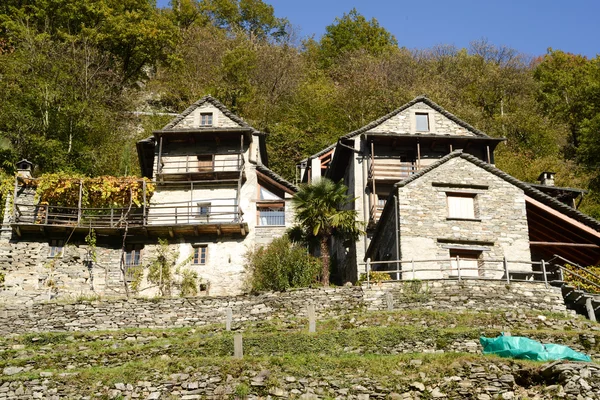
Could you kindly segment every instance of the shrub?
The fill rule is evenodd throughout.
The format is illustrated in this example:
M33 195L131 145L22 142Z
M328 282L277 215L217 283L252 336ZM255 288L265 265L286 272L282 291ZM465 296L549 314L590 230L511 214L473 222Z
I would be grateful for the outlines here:
M320 264L318 259L308 254L306 248L292 243L286 236L274 239L272 243L265 247L261 247L253 251L249 251L246 256L247 260L247 269L249 273L249 285L252 291L264 291L268 290L281 291L291 288L310 286L317 281Z
M389 274L384 272L374 271L369 271L369 282L378 284L382 282L391 280L391 278ZM362 273L359 278L359 283L367 282L366 281L366 274Z

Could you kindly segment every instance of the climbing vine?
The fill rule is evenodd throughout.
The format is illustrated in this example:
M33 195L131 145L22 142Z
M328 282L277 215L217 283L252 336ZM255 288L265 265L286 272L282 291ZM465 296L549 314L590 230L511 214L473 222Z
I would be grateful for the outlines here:
M589 282L592 282L600 286L600 279L596 278L596 276L600 276L600 266L590 266L583 270L574 266L567 264L566 267L568 271L572 271L585 279L579 277L566 271L564 273L564 280L568 282L579 289L583 290L589 293L600 293L600 288Z
M155 186L148 178L103 176L92 178L77 175L61 173L43 174L40 178L27 180L26 184L36 187L36 198L40 204L49 204L57 206L72 207L78 207L81 187L81 203L83 208L94 208L125 207L131 203L138 207L142 205L144 194L144 181L146 188L146 201L150 200L154 192Z

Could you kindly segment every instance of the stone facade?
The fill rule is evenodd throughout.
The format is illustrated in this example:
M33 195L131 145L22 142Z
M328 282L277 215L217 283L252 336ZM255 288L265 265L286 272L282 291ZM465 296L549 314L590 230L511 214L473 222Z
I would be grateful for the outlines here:
M428 282L409 282L387 283L365 287L345 287L321 289L309 289L278 293L225 297L165 298L157 301L150 299L87 301L74 304L51 303L27 305L5 304L0 309L0 334L53 331L106 330L110 329L200 326L209 325L224 321L226 308L231 308L234 323L255 322L274 318L291 324L299 317L305 317L308 304L315 304L318 318L330 318L342 315L350 310L380 310L421 308L437 310L534 310L558 312L566 312L560 289L533 282L513 283L509 285L499 281L455 281L441 280Z
M413 181L398 188L397 194L399 219L400 259L407 261L413 260L418 263L416 269L437 269L441 271L423 271L407 278L411 279L436 278L449 276L451 250L474 250L480 253L479 260L485 267L498 269L498 271L481 271L479 276L499 278L504 274L502 260L505 256L510 262L510 267L516 270L531 270L528 229L524 195L523 190L460 157L455 157L440 165ZM475 208L474 218L470 219L449 218L448 196L453 194L472 196ZM420 260L447 260L443 262L421 263ZM404 263L403 270L411 270L412 266ZM382 236L394 236L393 229Z

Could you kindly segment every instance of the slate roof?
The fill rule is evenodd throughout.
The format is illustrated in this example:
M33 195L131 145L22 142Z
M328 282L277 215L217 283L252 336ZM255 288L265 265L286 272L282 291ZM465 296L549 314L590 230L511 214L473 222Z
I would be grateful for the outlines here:
M291 183L284 178L279 175L262 164L256 164L256 170L264 174L278 183L284 186L294 192L295 194L299 189L297 186Z
M262 133L255 129L238 116L230 111L226 106L213 97L208 95L201 98L190 106L180 114L161 129L162 130L171 130L180 122L186 117L199 107L205 103L209 103L214 106L222 112L226 116L232 120L240 125L240 127L251 129L255 133Z
M433 109L446 117L479 137L486 138L491 138L486 134L460 119L443 108L428 98L424 95L421 95L386 115L344 136L340 139L349 139L363 133L376 127L403 111L420 102L425 103Z

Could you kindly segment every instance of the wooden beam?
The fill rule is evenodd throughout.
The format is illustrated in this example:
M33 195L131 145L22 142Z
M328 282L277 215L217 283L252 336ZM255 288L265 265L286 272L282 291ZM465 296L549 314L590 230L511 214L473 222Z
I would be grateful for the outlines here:
M292 190L282 185L258 170L256 170L256 173L260 178L265 180L270 184L278 188L286 193L293 195L294 193Z
M528 196L525 196L526 202L530 204L567 223L572 225L589 234L595 237L600 239L600 233L592 228L589 227L572 218L567 216L559 211L555 210L550 207L543 204L538 201L533 199ZM565 228L561 225L551 221L545 217L538 214L539 218L541 218L555 225L559 228ZM581 237L581 236L574 233L571 234Z
M568 247L580 247L589 248L600 249L600 246L596 245L597 244L585 243L576 243L554 242L546 242L534 241L530 241L530 245L533 246L545 246Z
M174 234L173 227L169 227L168 229L169 235L172 239L174 236Z

